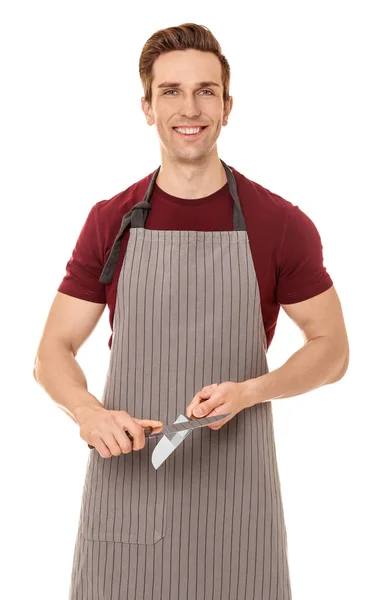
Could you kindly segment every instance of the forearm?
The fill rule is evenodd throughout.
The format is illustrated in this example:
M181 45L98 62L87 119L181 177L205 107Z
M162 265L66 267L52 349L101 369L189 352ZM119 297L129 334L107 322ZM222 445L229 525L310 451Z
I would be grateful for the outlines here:
M58 343L55 345L50 345L49 348L41 349L36 357L34 369L33 373L36 380L64 412L77 423L77 416L85 407L103 406L93 395L88 392L86 378L80 366L76 360L71 350L62 344Z
M243 382L245 403L248 406L274 399L285 398L299 395L308 392L324 385L338 381L346 372L348 364L348 350L341 351L331 338L319 337L311 340L296 352L279 368L262 376Z

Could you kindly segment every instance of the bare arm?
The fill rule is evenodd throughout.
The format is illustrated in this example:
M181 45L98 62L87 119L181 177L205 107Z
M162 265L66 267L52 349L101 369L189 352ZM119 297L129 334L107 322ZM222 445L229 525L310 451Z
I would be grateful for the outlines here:
M144 427L150 427L156 432L162 430L162 422L150 419L136 419L124 411L106 410L101 402L94 396L88 392L86 378L75 357L79 349L92 332L100 318L106 305L82 300L58 292L52 304L37 352L34 370L34 377L50 396L80 427L80 437L86 441L91 448L96 447L102 457L107 458L135 450L140 450L145 446ZM133 445L125 432L128 431L133 439Z
M96 326L106 305L87 301L57 292L49 313L35 359L34 369L33 373L36 380L45 390L52 399L77 423L78 416L85 407L104 407L88 390L86 378L75 357L79 349L89 336Z
M253 379L249 379L239 383L228 381L221 383L215 389L208 385L195 395L192 401L187 407L185 414L190 418L192 414L198 417L229 413L235 414L240 410L270 400L295 396L305 393L321 386L339 381L347 372L349 360L349 347L347 334L340 302L334 286L309 300L282 306L287 314L300 329L304 339L304 345L287 360L280 368ZM215 430L220 429L232 416L207 427Z
M304 345L288 359L286 363L279 368L260 377L243 382L247 406L273 399L286 398L299 395L315 389L321 386L339 381L345 374L348 368L349 358L349 344L341 306L335 287L333 285L330 289L308 300L299 303L281 306L301 331L304 339Z

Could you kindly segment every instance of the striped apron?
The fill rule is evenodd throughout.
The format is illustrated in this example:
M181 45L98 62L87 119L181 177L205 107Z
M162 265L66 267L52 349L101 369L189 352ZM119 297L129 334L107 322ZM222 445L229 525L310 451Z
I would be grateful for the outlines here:
M291 600L286 531L275 447L271 401L245 408L215 432L208 427L195 429L157 471L151 465L151 454L159 438L147 439L144 449L105 459L95 450L89 453L71 579L70 600ZM129 224L131 231L118 283L110 361L102 401L106 409L127 411L131 416L173 423L203 386L226 381L239 382L268 373L266 340L258 285L234 175L222 160L234 202L233 231L194 231L148 230L145 225L153 189L160 167L154 173L144 198L122 220L121 227L100 279L104 283L110 282L119 256L122 235Z

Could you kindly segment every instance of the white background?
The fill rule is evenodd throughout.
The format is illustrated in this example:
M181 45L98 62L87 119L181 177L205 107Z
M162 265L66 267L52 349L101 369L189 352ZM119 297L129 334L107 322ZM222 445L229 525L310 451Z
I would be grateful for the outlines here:
M185 10L175 2L134 3L118 1L14 2L3 3L0 16L1 84L1 297L2 367L1 537L3 553L0 596L5 599L67 600L88 448L78 434L78 426L61 411L32 377L34 358L45 320L82 225L92 205L129 187L161 164L156 130L147 126L140 105L142 90L138 74L138 59L145 41L158 29L191 21L208 26L218 39L232 69L231 93L235 101L227 128L223 128L218 143L219 157L248 177L299 206L313 220L321 234L325 263L341 299L350 341L351 359L347 375L339 382L298 397L273 401L276 441L288 537L293 600L353 600L382 598L382 465L381 318L382 214L382 23L378 18L378 3L329 0L318 2L194 2ZM78 356L93 395L101 396L109 357L108 309ZM283 364L302 344L301 334L282 310L268 356L270 371Z

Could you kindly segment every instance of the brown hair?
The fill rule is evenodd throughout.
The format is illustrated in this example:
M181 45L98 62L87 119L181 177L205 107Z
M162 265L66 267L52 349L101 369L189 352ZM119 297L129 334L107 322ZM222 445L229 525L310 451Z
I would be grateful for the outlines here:
M144 97L151 107L152 100L153 64L158 57L164 53L176 50L196 49L201 51L214 53L218 58L222 66L223 100L225 104L229 98L230 72L230 67L228 61L222 53L220 45L209 29L204 26L191 23L186 23L179 26L159 30L150 37L145 44L141 53L139 61L139 72L144 91Z

